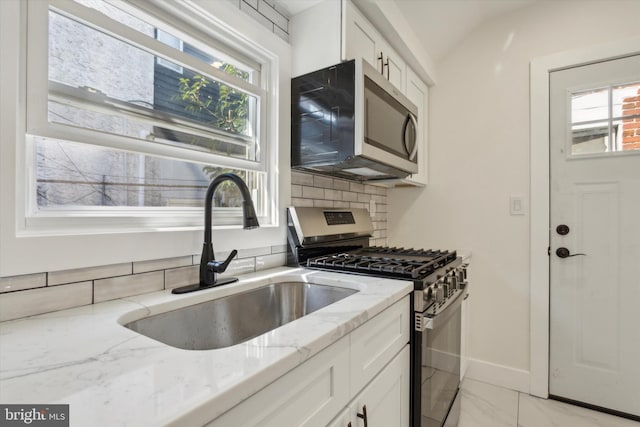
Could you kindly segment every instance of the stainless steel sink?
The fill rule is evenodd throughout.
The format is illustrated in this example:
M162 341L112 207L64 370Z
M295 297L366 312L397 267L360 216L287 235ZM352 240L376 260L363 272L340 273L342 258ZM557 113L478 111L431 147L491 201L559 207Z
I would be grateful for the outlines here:
M300 282L280 282L248 291L140 319L129 323L124 326L143 335L174 347L191 350L205 350L223 348L246 341L345 298L358 290Z

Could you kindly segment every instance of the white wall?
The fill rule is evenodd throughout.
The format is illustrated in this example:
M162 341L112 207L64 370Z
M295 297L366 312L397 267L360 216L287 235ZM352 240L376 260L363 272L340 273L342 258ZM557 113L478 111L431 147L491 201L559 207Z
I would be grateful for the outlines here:
M529 62L536 57L639 35L640 1L558 1L540 3L493 20L479 27L437 64L439 80L430 92L429 185L424 189L394 189L388 193L389 224L389 244L450 249L469 249L473 252L470 309L470 376L528 391L529 351L529 216L510 216L509 211L509 196L519 194L529 199Z

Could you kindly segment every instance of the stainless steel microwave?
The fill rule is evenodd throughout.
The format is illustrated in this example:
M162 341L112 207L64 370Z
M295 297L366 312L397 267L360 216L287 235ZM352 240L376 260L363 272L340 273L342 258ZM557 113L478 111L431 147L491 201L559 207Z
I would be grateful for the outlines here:
M368 180L402 178L418 171L418 128L417 107L412 103L377 70L362 59L356 59L307 74L292 79L292 138L291 161L292 168L319 172L356 180Z

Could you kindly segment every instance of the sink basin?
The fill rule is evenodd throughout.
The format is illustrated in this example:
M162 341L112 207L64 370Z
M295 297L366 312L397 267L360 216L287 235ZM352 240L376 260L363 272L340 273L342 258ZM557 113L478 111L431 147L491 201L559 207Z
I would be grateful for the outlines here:
M345 298L358 290L300 282L280 282L240 293L144 318L125 324L124 326L143 335L174 347L191 350L205 350L223 348L246 341Z

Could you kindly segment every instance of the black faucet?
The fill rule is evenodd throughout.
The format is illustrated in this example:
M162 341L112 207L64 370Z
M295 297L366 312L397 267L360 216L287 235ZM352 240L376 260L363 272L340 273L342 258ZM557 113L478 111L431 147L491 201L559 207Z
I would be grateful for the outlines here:
M210 184L207 190L205 198L205 220L204 241L200 264L199 281L200 283L172 289L172 293L177 294L186 293L231 283L239 279L231 277L217 280L217 274L224 272L233 258L237 255L237 250L233 250L224 262L216 261L212 245L212 208L213 198L216 188L223 182L229 180L235 183L239 188L243 198L243 229L250 229L259 227L258 221L249 190L243 180L238 176L232 173L225 173L216 177Z

